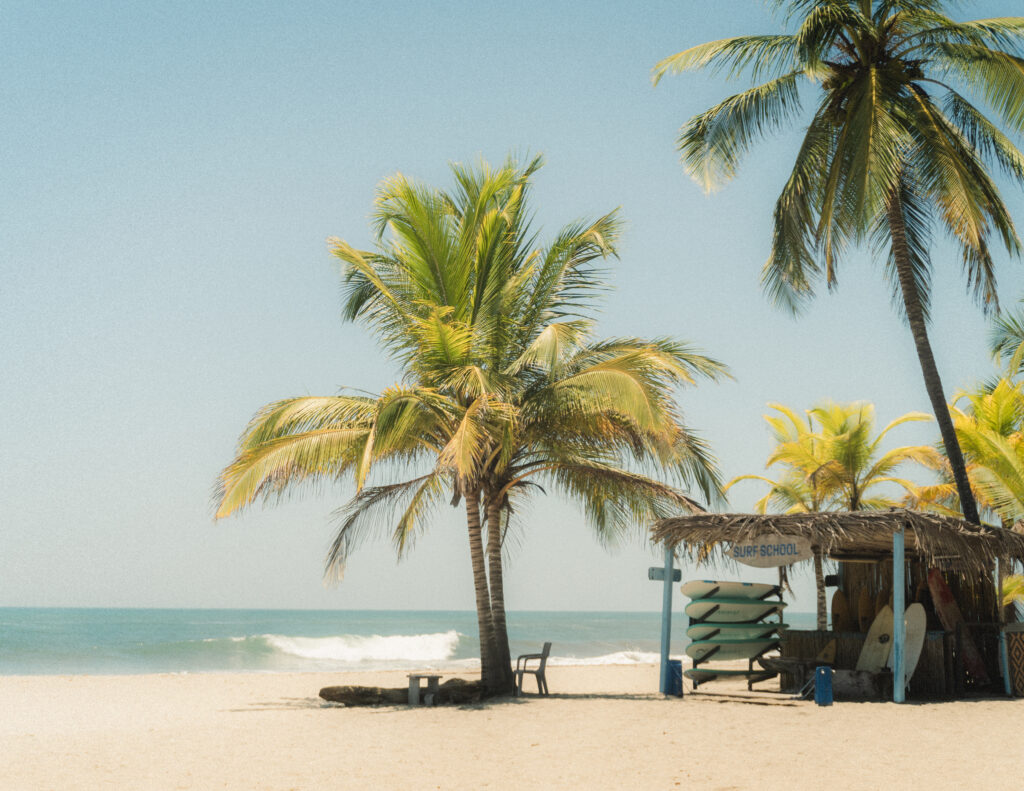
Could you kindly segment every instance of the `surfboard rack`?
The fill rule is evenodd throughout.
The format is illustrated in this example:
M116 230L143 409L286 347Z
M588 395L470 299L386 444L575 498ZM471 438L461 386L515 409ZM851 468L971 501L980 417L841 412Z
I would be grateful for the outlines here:
M692 682L694 689L707 682L722 678L745 678L750 692L753 684L776 677L778 672L754 665L766 654L779 648L781 638L778 633L783 627L781 615L785 603L781 601L781 586L757 583L705 580L694 580L685 584L681 590L693 600L686 608L690 626L704 626L712 629L696 641L706 652L691 651L689 646L686 653L693 658L693 666L684 673ZM747 659L747 669L719 669L708 667L707 663L716 659ZM755 637L745 635L741 638L730 636L729 630L744 626L763 625L763 630ZM779 624L766 621L770 616L779 616Z
M696 690L700 684L721 677L736 677L741 674L747 678L748 691L752 689L753 684L764 680L768 680L777 676L777 672L754 667L754 663L770 651L776 650L779 646L781 640L777 639L748 659L748 667L745 671L725 670L716 671L703 666L710 662L721 649L720 647L711 648L702 658L693 660L694 675L689 676ZM708 674L707 678L699 678L698 675Z

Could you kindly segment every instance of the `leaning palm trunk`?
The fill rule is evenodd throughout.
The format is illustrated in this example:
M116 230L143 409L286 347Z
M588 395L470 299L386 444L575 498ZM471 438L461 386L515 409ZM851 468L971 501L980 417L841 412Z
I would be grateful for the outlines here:
M481 682L486 690L491 690L495 682L495 654L493 625L483 544L481 532L479 494L468 492L465 498L468 530L477 610L481 665Z
M823 559L820 547L813 547L814 570L816 583L817 601L817 629L820 631L827 631L827 618L826 589L823 568Z
M887 212L894 260L908 322L913 336L927 391L938 425L957 489L964 518L971 523L980 524L977 508L969 483L963 456L949 412L941 381L928 338L926 324L912 269L903 214L903 205L898 191L894 191L888 201Z
M488 571L490 602L494 640L494 667L495 675L492 681L492 691L499 694L512 692L513 682L503 592L501 502L497 497L488 496L486 508Z

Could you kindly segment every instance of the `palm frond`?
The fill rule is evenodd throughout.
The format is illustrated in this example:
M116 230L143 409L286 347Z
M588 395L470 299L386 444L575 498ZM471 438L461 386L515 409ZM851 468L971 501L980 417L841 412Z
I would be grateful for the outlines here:
M988 103L1004 121L1016 131L1024 131L1024 60L1012 54L992 49L983 45L964 43L933 43L928 50L935 63L970 87L978 89Z
M324 572L325 578L337 581L343 577L347 562L353 551L375 533L383 531L393 521L394 511L405 499L409 500L393 532L393 539L400 553L406 549L422 519L440 500L445 488L443 479L435 472L403 482L365 488L345 506L334 513L339 526L328 552Z
M989 347L996 358L1005 362L1006 369L1012 376L1020 373L1024 367L1024 310L1019 308L1012 312L1004 312L994 318L991 327L989 337Z
M750 67L754 80L765 74L780 73L792 70L797 64L796 56L798 44L796 37L791 35L756 35L733 37L710 42L690 48L660 61L652 70L652 81L655 86L667 74L678 74L711 66L712 74L725 70L730 78Z
M269 499L282 494L297 483L319 483L337 478L356 465L361 456L371 429L365 427L343 427L310 431L266 441L255 447L241 452L220 475L215 496L216 508L215 518L223 518L254 502L257 498Z
M802 71L794 71L730 97L710 109L691 118L681 130L677 143L687 173L709 193L734 177L742 157L757 140L783 126L797 116L801 109L797 80Z
M665 514L694 513L704 510L700 504L674 488L644 476L608 466L591 463L562 464L547 474L556 485L572 499L582 504L587 518L601 541L607 545L614 545L633 526L644 526Z
M792 171L776 203L773 215L773 230L771 251L762 271L761 282L771 301L797 314L813 295L815 282L823 274L816 257L820 244L816 230L820 211L819 205L835 133L822 105L818 109L805 134Z

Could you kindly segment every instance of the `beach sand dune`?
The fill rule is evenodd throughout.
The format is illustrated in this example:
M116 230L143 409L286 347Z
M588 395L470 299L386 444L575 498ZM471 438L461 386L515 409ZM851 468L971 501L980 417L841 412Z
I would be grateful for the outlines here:
M316 693L323 686L347 683L405 686L405 673L198 674L186 675L0 677L0 787L5 791L125 789L302 789L673 789L885 789L1024 788L1024 700L992 700L935 704L845 703L826 708L765 694L744 703L731 698L744 687L706 685L707 693L669 700L651 691L657 687L657 666L549 667L550 699L532 697L466 707L349 709L321 702Z

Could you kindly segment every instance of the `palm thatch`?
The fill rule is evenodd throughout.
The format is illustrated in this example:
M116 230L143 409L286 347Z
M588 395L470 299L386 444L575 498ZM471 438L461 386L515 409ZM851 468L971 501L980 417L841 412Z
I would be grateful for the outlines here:
M879 560L891 557L893 533L905 527L906 556L923 559L928 565L954 569L969 574L989 574L996 558L1024 561L1024 534L1008 529L976 525L953 517L904 509L891 509L883 511L827 512L764 515L704 513L658 520L652 528L652 540L702 560L715 556L726 558L725 554L732 543L768 536L796 536L805 538L835 560Z

